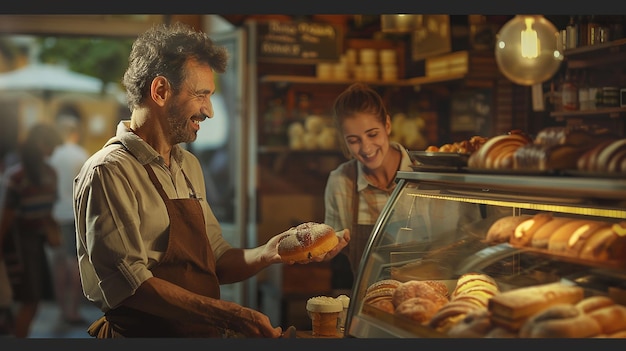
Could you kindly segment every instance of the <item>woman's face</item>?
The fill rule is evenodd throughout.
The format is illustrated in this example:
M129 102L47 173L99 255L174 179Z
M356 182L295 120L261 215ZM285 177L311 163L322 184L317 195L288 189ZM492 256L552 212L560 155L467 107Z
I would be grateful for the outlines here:
M352 156L367 168L371 170L375 169L381 166L389 149L389 137L391 130L391 124L389 116L387 116L385 123L381 123L377 116L366 113L359 113L355 115L344 119L342 126L344 140Z

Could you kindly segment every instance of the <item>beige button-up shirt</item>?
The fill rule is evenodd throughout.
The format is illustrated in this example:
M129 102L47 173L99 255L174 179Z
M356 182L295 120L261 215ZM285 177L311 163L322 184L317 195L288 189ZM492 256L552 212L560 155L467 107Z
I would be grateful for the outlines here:
M231 247L223 237L220 226L207 202L203 174L198 159L188 151L177 145L173 147L171 167L166 166L162 157L151 147L129 129L129 121L123 121L118 124L116 135L84 164L74 183L74 208L77 227L77 250L81 277L86 297L97 304L104 312L115 307L134 292L141 283L152 276L150 268L157 264L167 248L169 218L165 205L143 166L148 163L155 172L169 198L182 198L197 197L203 209L208 237L216 259ZM188 185L183 174L183 169L192 185Z

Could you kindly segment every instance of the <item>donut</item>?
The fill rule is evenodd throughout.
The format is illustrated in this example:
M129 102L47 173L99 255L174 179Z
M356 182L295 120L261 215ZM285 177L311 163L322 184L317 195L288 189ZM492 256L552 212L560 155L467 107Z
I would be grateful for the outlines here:
M395 310L395 315L402 316L418 322L425 325L439 309L442 306L430 299L422 297L413 297L404 301L398 305Z
M314 257L322 255L330 251L338 244L339 240L333 228L323 223L307 222L301 224L296 227L289 230L281 239L278 244L278 253L284 261L294 261L296 262L309 260Z
M396 308L403 302L411 298L418 297L424 298L433 302L440 307L447 303L448 299L427 283L423 281L411 280L406 282L405 282L398 286L393 293L392 300L393 303Z

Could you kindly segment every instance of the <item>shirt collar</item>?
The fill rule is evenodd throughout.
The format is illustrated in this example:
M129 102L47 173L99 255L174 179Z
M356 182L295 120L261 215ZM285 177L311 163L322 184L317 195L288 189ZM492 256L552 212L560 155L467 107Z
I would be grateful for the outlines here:
M405 171L412 171L411 165L413 164L406 148L397 142L391 141L390 146L400 151L402 155L401 158L400 169L398 170ZM370 184L367 180L364 173L363 166L360 162L356 161L357 163L357 191L360 191L366 188Z
M159 153L151 146L130 130L130 120L123 120L118 123L115 137L110 139L107 143L107 145L118 141L132 154L136 157L139 162L144 165L159 159L163 163L163 159ZM171 155L172 159L180 165L182 162L182 152L179 145L173 145Z

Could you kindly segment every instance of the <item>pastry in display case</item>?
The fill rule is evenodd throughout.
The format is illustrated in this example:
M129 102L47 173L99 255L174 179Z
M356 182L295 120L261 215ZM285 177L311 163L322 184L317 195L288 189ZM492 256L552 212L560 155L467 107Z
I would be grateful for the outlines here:
M398 184L377 221L363 256L353 288L344 335L359 338L546 338L609 338L626 337L626 191L626 178L530 174L487 174L468 172L415 171L397 173Z

